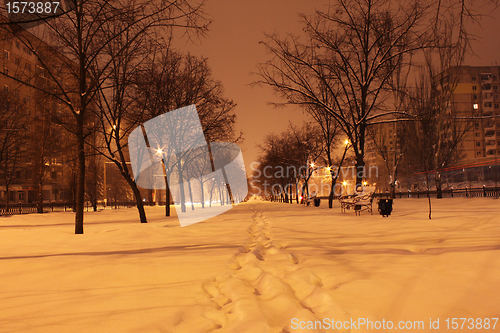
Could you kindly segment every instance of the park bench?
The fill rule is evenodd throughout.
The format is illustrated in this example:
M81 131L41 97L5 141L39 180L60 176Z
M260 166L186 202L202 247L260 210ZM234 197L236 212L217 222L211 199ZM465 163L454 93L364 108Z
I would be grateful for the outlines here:
M309 206L311 202L313 202L315 198L316 200L317 194L315 192L310 194L309 195L304 197L303 202L304 205Z
M375 192L369 192L363 194L345 195L340 197L339 199L341 207L341 210L344 214L346 209L353 209L356 215L360 214L360 212L366 210L372 214L372 204L374 197Z

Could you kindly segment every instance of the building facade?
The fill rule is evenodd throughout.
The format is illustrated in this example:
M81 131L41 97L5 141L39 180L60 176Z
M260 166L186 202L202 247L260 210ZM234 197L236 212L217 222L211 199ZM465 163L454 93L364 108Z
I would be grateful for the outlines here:
M53 119L65 111L56 99L45 94L36 87L45 88L52 84L47 74L47 70L38 59L34 51L40 56L50 57L50 52L54 52L47 44L23 29L6 23L6 18L0 16L0 53L0 138L0 203L23 203L68 201L72 199L71 181L72 175L71 158L68 147L71 143L70 135Z

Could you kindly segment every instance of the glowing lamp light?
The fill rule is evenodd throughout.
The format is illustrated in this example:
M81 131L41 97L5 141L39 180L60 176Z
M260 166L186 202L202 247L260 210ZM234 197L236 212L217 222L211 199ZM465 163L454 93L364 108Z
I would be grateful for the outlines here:
M311 167L314 168L314 163L311 163Z
M349 140L346 140L344 143L346 146L349 145Z
M362 183L364 184L362 185L367 186L367 182L366 181Z
M347 184L347 182L345 181L342 183L345 187Z
M160 155L163 153L162 149L160 148L157 149L157 154Z

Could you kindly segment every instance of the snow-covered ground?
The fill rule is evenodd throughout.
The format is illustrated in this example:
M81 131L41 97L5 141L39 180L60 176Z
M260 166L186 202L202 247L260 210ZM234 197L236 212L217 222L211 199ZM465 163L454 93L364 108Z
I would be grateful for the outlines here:
M74 235L73 212L0 217L0 332L289 332L333 332L326 323L343 321L343 332L388 332L389 321L396 327L401 320L405 326L422 320L423 328L405 330L418 332L453 331L446 329L446 318L452 325L452 318L482 318L500 318L500 201L487 198L433 200L433 220L427 220L427 199L396 199L392 216L383 219L377 212L355 216L351 210L341 214L337 201L332 211L327 209L324 200L318 208L290 204L250 201L207 221L181 228L175 217L165 218L163 207L147 207L149 224L139 224L135 208L85 213L85 235ZM491 319L489 329L467 329L468 322L461 331L500 331L500 324ZM429 329L429 319L439 320L439 329ZM373 330L367 328L363 321L372 321ZM374 329L384 321L385 328ZM355 327L345 328L353 320Z

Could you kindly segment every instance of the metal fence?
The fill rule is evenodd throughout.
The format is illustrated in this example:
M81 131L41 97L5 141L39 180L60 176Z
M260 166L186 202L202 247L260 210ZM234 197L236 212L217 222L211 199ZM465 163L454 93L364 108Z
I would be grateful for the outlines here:
M9 203L11 204L0 203L0 215L13 215L22 214L39 213L39 203L17 203L19 204ZM41 210L45 213L52 212L59 212L74 211L75 204L72 202L53 202L49 203L44 203ZM106 206L103 202L98 202L96 206L97 210L105 209L106 207L113 208L128 208L132 207L136 205L136 201L125 201L121 202L107 202ZM87 201L85 204L84 209L87 211L92 211L94 207L92 203Z
M442 198L465 197L483 197L498 198L500 195L500 187L490 187L482 186L484 187L474 188L467 187L465 188L455 189L451 188L442 190ZM396 191L395 196L397 198L425 198L429 195L431 197L437 197L437 190L423 191L417 190L415 191ZM390 193L378 193L374 196L379 197L386 197L390 195Z
M500 187L492 187L482 186L484 187L473 188L469 187L456 189L451 188L442 190L442 198L466 197L471 198L475 197L498 198L500 197ZM432 198L437 198L437 190L432 190L428 191L424 190L416 190L414 191L396 191L395 198L427 198L427 194ZM382 192L378 193L375 193L375 198L390 198L391 194L388 192ZM284 202L283 198L278 197L273 201L280 202ZM322 200L328 200L328 196L318 196ZM341 196L335 195L333 200L338 200ZM297 200L294 198L292 200L294 204Z

